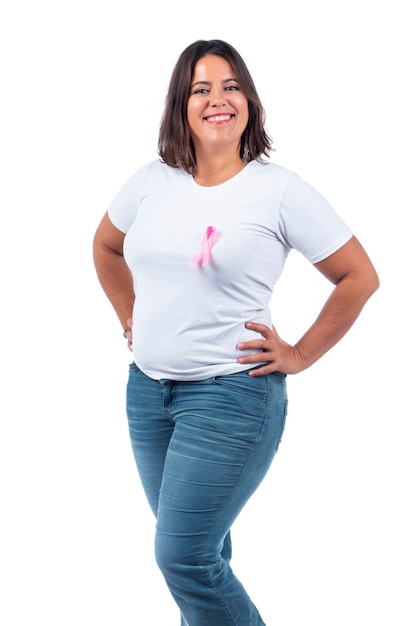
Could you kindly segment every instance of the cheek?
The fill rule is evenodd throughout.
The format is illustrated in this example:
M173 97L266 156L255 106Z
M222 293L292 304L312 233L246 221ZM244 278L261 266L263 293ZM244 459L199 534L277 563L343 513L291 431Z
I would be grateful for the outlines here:
M198 115L197 107L196 105L192 103L188 103L187 108L187 120L190 127L192 127Z
M242 119L244 119L244 128L246 128L249 120L249 110L247 104L246 107L241 111L243 112Z
M239 99L236 103L237 108L240 110L241 116L246 118L248 122L249 116L249 108L247 99L244 97L240 98Z

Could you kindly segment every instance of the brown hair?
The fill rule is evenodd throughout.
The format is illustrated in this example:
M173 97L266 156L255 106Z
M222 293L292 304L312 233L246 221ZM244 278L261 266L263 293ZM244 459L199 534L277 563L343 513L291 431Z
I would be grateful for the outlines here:
M248 101L249 117L247 126L241 137L240 148L240 157L246 162L253 160L262 160L262 155L268 156L271 149L272 141L265 130L265 113L256 90L253 80L241 55L229 44L221 40L199 40L185 48L175 66L171 77L160 127L158 149L162 161L173 167L180 168L191 174L196 166L196 160L194 147L187 118L187 106L191 82L196 64L203 57L209 54L213 54L222 57L228 61L236 75L242 90Z

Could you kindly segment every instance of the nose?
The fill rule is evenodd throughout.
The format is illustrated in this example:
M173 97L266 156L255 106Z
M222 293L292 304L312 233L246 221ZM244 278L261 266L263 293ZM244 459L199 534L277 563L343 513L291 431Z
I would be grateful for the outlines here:
M226 101L224 90L221 88L212 88L210 95L210 105L213 106L223 106L226 104L225 99Z

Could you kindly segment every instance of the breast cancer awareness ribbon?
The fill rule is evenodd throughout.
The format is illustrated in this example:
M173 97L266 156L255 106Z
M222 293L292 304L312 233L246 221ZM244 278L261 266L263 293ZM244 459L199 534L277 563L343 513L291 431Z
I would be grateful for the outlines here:
M202 242L202 246L200 251L196 255L191 258L189 262L191 266L199 264L202 268L210 261L211 255L210 249L215 245L219 238L219 234L215 227L209 226L206 230Z

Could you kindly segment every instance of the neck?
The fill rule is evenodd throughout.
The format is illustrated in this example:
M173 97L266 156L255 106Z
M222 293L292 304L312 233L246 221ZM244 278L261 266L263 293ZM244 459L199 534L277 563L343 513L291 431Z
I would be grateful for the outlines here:
M231 156L222 154L220 155L212 155L208 157L198 157L197 164L193 176L195 181L202 186L214 186L225 182L240 172L244 168L245 164L240 158L239 154Z

